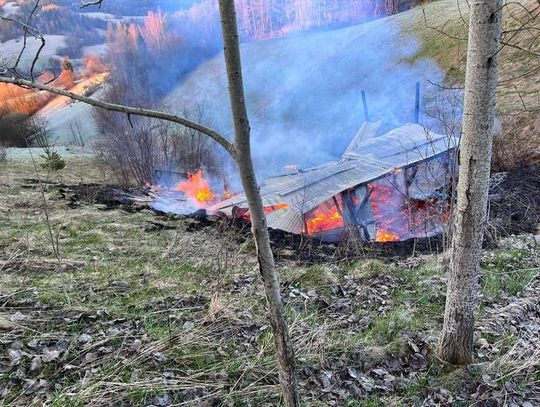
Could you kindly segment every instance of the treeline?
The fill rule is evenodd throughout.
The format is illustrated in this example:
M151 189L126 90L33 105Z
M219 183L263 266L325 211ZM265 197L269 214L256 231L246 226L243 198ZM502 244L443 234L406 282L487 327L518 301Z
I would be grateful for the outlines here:
M423 0L236 0L236 6L242 40L245 41L277 37L292 32L321 28L333 28L361 23L377 18L407 10L421 2ZM215 22L218 14L217 0L204 0L200 3L193 5L189 10L177 13L176 18L179 22L196 20L206 27Z
M409 9L416 4L416 0L365 0L361 1L341 0L237 0L237 11L242 34L245 39L259 39L278 36L286 33L316 28L332 28L360 23Z
M114 15L119 17L126 16L143 16L150 10L157 11L158 9L164 12L173 12L182 8L182 3L189 5L189 3L195 3L199 0L193 0L189 2L178 0L105 0L99 8L93 7L88 7L79 11L84 12L93 12L97 11ZM81 4L80 0L54 0L55 3L64 5L73 9L79 9Z
M105 37L106 45L105 61L111 68L110 85L130 89L129 95L136 100L116 100L115 102L131 103L144 101L148 104L156 102L162 98L171 88L183 78L188 71L217 51L217 48L204 45L199 41L189 41L178 31L171 28L162 12L149 12L141 24L132 23L128 24L121 23L109 24Z
M51 3L41 5L41 7L34 13L31 24L41 32L48 35L67 35L68 39L79 38L78 44L83 46L96 44L103 38L97 35L98 30L106 30L106 23L102 20L87 17L79 13L79 8L64 7ZM4 42L13 39L20 38L23 34L20 26L8 21L0 21L0 41ZM15 17L22 21L26 19L32 11L34 4L33 2L28 2L21 5L16 14Z

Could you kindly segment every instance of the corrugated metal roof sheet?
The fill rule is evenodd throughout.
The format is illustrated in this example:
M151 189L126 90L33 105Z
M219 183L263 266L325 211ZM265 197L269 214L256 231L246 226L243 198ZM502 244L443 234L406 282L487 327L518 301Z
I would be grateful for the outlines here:
M287 231L291 233L301 234L304 230L303 214L299 211L289 207L283 208L267 214L267 222L269 226L275 229L279 229Z
M354 153L366 157L371 157L393 165L397 167L405 165L409 162L414 162L425 159L456 146L457 139L453 137L449 137L431 132L417 124L406 124L380 136L375 136L356 146L348 153Z
M360 146L377 135L377 131L381 128L383 122L377 121L379 122L364 122L345 151L343 157L355 152Z
M396 168L403 167L432 157L456 146L458 139L428 132L419 124L408 124L392 130L380 136L375 135L381 123L365 123L354 138L339 162L333 162L292 174L267 178L260 188L264 206L268 206L286 203L289 207L267 214L268 226L300 234L304 228L302 215L338 193L353 187L373 180L380 177ZM247 206L246 197L242 194L212 206L209 210L222 210L236 206Z

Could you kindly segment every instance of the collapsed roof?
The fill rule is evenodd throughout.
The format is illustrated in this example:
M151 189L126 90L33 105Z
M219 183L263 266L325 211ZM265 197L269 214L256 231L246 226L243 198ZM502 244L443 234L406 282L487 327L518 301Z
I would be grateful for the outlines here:
M264 207L268 208L267 221L269 227L299 234L307 232L305 215L341 192L381 178L397 169L410 167L417 163L431 160L435 157L453 150L458 145L459 138L429 132L419 124L407 124L387 132L383 131L384 125L380 122L364 122L339 161L329 162L322 165L297 171L293 173L266 178L261 186L261 193ZM447 181L441 170L439 174L415 180L409 187L407 193L412 195L417 199L425 199ZM247 208L247 202L244 193L211 206L208 210L219 211L233 217L234 208Z

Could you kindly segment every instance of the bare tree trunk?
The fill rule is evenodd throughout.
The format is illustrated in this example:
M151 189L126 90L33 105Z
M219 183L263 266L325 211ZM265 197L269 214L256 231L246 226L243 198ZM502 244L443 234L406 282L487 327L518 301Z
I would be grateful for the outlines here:
M252 230L255 242L259 268L264 284L269 311L270 321L273 330L274 344L279 366L279 379L283 392L284 402L287 407L299 406L299 400L295 372L294 354L287 327L273 255L271 250L268 230L261 197L251 157L250 142L250 127L247 114L243 86L239 43L234 0L219 0L224 46L225 61L227 70L228 85L234 125L236 158L244 190L248 201Z
M460 165L458 187L458 194L446 302L443 331L439 351L442 359L453 364L466 364L472 362L473 356L474 315L476 309L479 284L479 270L484 227L487 215L487 205L496 99L496 89L498 78L498 58L501 30L502 0L478 0L471 3L465 89L463 128L460 147Z

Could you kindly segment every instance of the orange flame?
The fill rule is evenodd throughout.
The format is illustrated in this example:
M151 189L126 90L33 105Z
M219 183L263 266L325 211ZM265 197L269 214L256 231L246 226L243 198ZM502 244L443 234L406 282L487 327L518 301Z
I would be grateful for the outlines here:
M318 207L314 212L311 218L306 220L306 225L308 234L312 234L318 232L335 229L343 227L344 223L342 216L336 206L332 206L332 207L325 211L322 207Z
M187 180L181 182L176 185L175 188L177 191L184 192L187 196L195 201L200 207L204 207L208 205L214 198L214 194L209 186L208 181L204 178L202 170L199 170L193 174L188 174Z
M53 3L49 3L49 4L42 5L41 10L42 8L42 12L47 12L54 11L60 9L60 6L57 4Z
M288 204L284 203L280 203L280 204L273 205L271 206L267 206L263 208L265 214L268 214L274 211L288 207Z
M403 172L399 167L392 171L393 177L388 179L384 179L368 184L371 191L370 198L370 202L374 217L377 231L375 241L380 242L386 242L399 241L407 238L409 234L407 217L402 215L402 210L405 203L404 201L405 197L399 190L399 183L396 177Z
M379 230L378 232L377 230L376 241L379 242L388 242L399 241L400 237L397 235L383 230Z
M292 172L297 172L298 170L298 168L296 164L292 164L292 163L290 164L286 164L283 168Z

